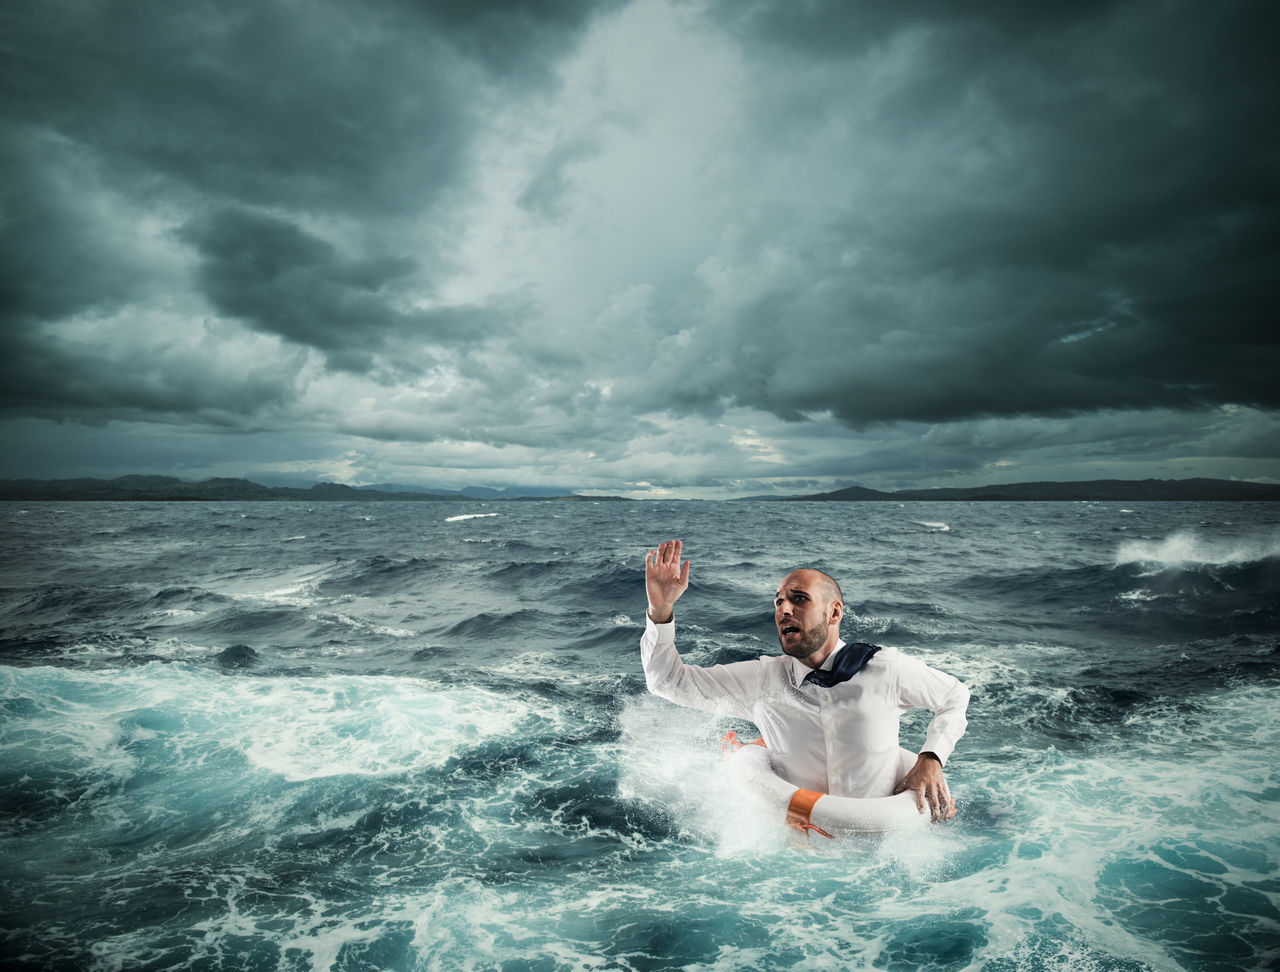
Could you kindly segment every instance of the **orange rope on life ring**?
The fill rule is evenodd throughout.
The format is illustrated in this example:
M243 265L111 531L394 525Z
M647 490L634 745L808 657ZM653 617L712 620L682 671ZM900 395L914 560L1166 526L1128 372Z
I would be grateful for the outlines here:
M786 826L803 834L816 833L828 838L859 833L878 833L903 830L929 824L930 817L918 809L915 792L909 790L886 797L859 798L836 796L795 786L775 771L767 746L760 738L744 745L735 732L728 732L720 740L721 751L730 768L730 773L747 794L761 801L763 807L782 815ZM909 761L913 756L903 749L903 759ZM947 817L954 816L954 801ZM753 750L754 745L766 751Z
M811 823L811 815L813 808L819 799L827 794L803 788L798 788L792 796L786 811L786 826L802 832L813 831L825 837L832 838L831 834ZM722 754L727 755L737 751L747 745L755 745L768 748L761 737L745 744L739 740L736 731L729 731L720 739L720 747Z
M742 743L738 737L736 731L728 731L720 740L720 748L722 755L727 755L740 749L745 745L755 745L763 748L767 748L762 738L755 739L748 743Z
M811 823L811 815L814 807L820 798L826 795L817 791L801 788L794 793L789 802L786 813L786 823L788 827L802 832L813 831L827 838L833 838L831 834Z

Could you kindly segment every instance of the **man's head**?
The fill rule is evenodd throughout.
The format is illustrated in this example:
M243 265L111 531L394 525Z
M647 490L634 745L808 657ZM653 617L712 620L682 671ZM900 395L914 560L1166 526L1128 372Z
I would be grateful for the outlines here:
M821 571L806 568L793 571L781 583L775 596L775 622L783 651L814 668L819 667L839 642L839 626L843 613L843 599L839 586L833 578Z

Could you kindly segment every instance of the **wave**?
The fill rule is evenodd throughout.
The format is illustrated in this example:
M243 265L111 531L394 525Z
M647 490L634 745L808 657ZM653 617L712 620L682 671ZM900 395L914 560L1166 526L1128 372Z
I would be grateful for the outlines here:
M525 632L546 619L558 617L530 608L525 608L510 612L480 612L473 614L454 624L444 633L447 639L471 639L488 642L494 639L509 639L519 632Z
M1246 539L1216 540L1203 537L1192 530L1177 531L1162 540L1136 540L1123 543L1117 551L1115 562L1117 566L1132 564L1150 564L1168 567L1188 565L1214 565L1221 566L1259 562L1280 557L1280 531L1273 531L1270 536Z
M11 615L27 621L64 622L81 619L126 618L132 621L158 616L200 612L211 607L233 603L231 598L201 587L166 587L156 591L150 587L113 585L104 587L54 586L23 595L10 609Z
M385 625L335 612L318 612L308 616L307 620L314 623L321 634L329 627L349 629L358 634L398 638L412 637L417 633L411 629Z
M1061 637L1080 638L1083 625L1093 638L1123 637L1126 642L1146 643L1156 639L1174 642L1273 632L1280 620L1280 555L1255 560L1179 561L1153 568L1151 561L1133 560L1115 565L1095 564L1077 567L1044 567L972 574L939 590L945 604L955 603L958 613L971 615L980 610L1001 630L1015 623L1024 631L1057 631Z
M413 589L416 584L447 573L453 566L437 559L412 557L406 560L396 560L380 554L347 562L339 562L327 570L326 575L316 586L317 591L324 596L341 596L355 594L366 596L384 592L400 592Z
M470 514L463 514L447 517L445 518L445 522L457 522L481 518L496 517L501 514L496 513L474 513Z

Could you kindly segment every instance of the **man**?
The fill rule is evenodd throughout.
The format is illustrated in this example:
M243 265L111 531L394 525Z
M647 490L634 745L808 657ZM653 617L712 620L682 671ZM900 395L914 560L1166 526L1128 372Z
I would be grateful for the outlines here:
M838 584L824 572L798 569L783 579L775 597L775 623L784 655L705 668L683 663L674 644L674 604L688 588L690 561L681 562L682 541L665 541L646 555L645 579L649 608L640 652L649 690L678 704L754 721L774 759L775 771L797 787L844 797L881 797L913 789L919 809L939 821L953 812L942 768L965 729L969 692L957 679L890 648L846 643L838 636L844 605ZM900 714L920 706L936 713L927 728L925 744L918 756L898 747Z

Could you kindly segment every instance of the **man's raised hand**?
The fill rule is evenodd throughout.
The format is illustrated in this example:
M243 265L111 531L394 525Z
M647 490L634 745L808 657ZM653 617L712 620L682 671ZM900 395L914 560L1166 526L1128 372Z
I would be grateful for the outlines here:
M645 566L645 579L649 617L656 623L666 623L673 619L674 604L687 589L689 583L690 561L681 564L682 540L673 540L660 543L657 549L648 551Z

